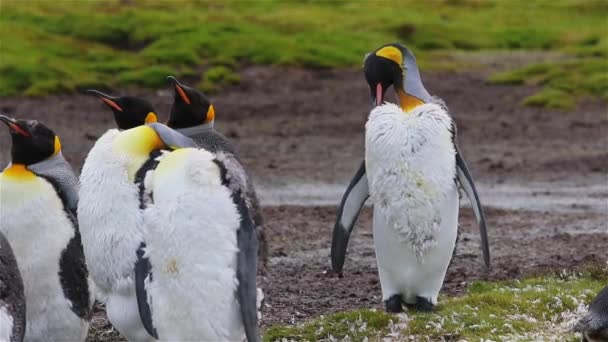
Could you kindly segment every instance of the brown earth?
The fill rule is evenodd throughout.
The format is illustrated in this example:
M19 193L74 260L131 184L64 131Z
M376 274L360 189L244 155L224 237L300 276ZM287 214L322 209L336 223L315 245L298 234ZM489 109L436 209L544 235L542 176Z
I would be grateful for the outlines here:
M250 67L241 72L241 84L211 96L216 108L218 129L232 139L260 189L290 184L346 184L363 156L363 126L370 107L370 98L360 70L306 70L282 68ZM558 111L519 106L521 99L533 92L535 88L486 84L481 73L437 73L425 75L425 83L431 92L445 100L458 125L460 147L477 181L486 184L525 184L537 182L607 187L597 195L608 204L608 116L606 103L586 100L574 111ZM356 307L381 307L380 290L376 272L371 232L371 210L365 207L351 241L343 279L333 275L329 269L329 248L336 207L277 206L264 209L271 258L267 275L262 281L266 295L262 324L299 322L310 317ZM492 269L486 271L480 258L477 227L469 209L462 209L459 243L444 284L444 293L455 294L462 292L466 284L475 279L509 279L547 269L570 268L591 261L605 262L608 258L607 211L586 211L584 207L568 212L554 210L534 211L487 208L487 215L493 259ZM36 99L0 98L0 111L18 116L43 120L61 136L65 154L77 170L96 139L114 125L112 115L94 98L76 93ZM172 92L132 90L128 93L146 97L154 104L163 118L172 101ZM102 316L95 315L95 340L111 340L116 336L103 327ZM8 162L9 138L5 131L0 129L1 163Z

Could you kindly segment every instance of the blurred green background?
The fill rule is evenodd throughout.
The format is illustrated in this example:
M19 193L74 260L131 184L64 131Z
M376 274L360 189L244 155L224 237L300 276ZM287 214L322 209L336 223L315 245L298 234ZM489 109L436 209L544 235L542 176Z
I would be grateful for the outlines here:
M584 96L608 99L608 1L561 0L513 1L480 0L337 2L293 1L244 1L236 2L202 1L27 1L1 0L0 8L0 96L26 95L39 96L94 87L100 88L133 86L154 88L164 86L166 75L197 78L200 90L213 91L239 81L238 69L252 64L297 66L313 68L360 67L365 53L386 42L399 41L413 49L425 70L448 69L462 72L476 63L467 63L467 57L507 50L552 52L542 63L517 65L489 76L489 82L540 85L538 92L524 100L524 104L570 109Z

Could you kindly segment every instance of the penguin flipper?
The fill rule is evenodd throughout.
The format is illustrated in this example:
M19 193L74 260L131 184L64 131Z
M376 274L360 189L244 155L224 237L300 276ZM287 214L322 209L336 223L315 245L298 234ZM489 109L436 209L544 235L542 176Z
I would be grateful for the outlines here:
M345 259L346 251L349 239L355 223L365 202L369 196L369 187L366 175L365 163L364 160L352 179L342 199L338 212L333 232L331 251L332 270L338 273L342 271Z
M158 336L156 330L153 326L150 306L148 302L148 297L145 285L146 278L149 277L150 283L152 280L151 265L148 258L144 256L146 244L143 241L136 252L137 254L137 260L135 264L135 287L139 313L144 327L149 334L158 340Z
M237 296L240 306L242 319L246 337L248 342L255 342L259 341L257 310L257 286L256 282L257 266L257 255L258 243L255 228L245 201L240 192L236 191L233 196L235 202L241 217L240 227L237 233L238 254L237 257L237 275L238 283Z
M195 141L161 123L155 122L146 125L155 130L158 135L165 145L172 149L190 147L197 147Z
M481 238L481 245L485 264L488 268L490 265L490 255L487 232L484 212L474 182L466 164L457 146L456 147L456 158L457 178L460 185L468 196L470 200L479 226Z

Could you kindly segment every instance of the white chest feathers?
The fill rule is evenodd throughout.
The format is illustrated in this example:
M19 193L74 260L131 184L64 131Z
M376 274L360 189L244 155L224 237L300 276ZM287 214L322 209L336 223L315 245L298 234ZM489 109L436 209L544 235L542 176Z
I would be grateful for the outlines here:
M420 259L424 252L436 244L436 235L441 227L442 217L440 210L440 204L448 192L455 187L455 149L452 138L452 119L440 106L433 104L424 104L405 114L397 105L388 103L373 109L366 124L366 168L372 201L380 213L384 215L389 229L394 230L401 241L411 246Z
M131 292L133 268L136 258L135 252L143 239L143 214L140 209L139 188L128 175L128 169L133 162L128 154L115 147L114 142L121 132L113 129L102 136L89 153L84 163L80 178L78 218L84 250L90 274L103 295L113 291Z
M181 149L164 155L155 171L146 177L146 186L153 189L154 203L145 210L144 219L149 230L146 239L147 246L146 251L153 269L153 280L147 289L151 299L152 320L161 340L184 340L229 341L242 340L244 335L236 293L238 282L236 277L237 233L240 223L240 218L228 188L222 185L221 171L213 161L213 155L203 150Z

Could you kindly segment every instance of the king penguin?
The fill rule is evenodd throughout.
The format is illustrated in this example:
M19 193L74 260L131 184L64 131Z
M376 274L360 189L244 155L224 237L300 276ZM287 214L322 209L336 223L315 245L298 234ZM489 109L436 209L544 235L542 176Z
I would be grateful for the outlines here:
M98 289L100 300L105 302L108 319L117 330L130 341L148 341L154 339L146 330L140 318L135 289L135 280L134 269L137 258L137 250L145 245L145 225L143 221L143 211L149 203L143 182L147 173L155 168L163 151L180 146L195 146L193 141L161 124L152 123L123 131L112 129L107 132L97 141L85 160L80 177L80 202L78 208L78 217L81 229L85 254L89 263L91 275Z
M94 296L94 288L89 280L76 217L77 197L77 179L68 163L62 156L60 139L51 129L36 121L16 120L0 114L0 120L8 126L12 140L11 163L0 175L0 207L1 229L12 246L23 279L26 304L26 324L25 341L57 341L61 340L84 341L87 335Z
M15 342L22 342L24 338L26 325L26 308L23 283L14 254L10 245L4 234L0 230L0 341Z
M156 169L146 177L145 186L151 193L152 202L144 211L144 222L148 230L146 236L146 246L140 255L135 269L138 300L143 321L151 335L165 341L244 341L258 341L256 298L257 242L254 225L246 203L244 175L239 164L231 155L211 153L203 149L184 148L162 155Z
M147 101L140 98L129 96L115 97L93 89L86 92L97 97L112 110L118 129L124 130L136 127L148 123L158 122L157 116L152 105Z
M225 136L214 129L215 117L215 111L214 107L206 96L198 90L187 86L181 83L172 75L167 78L172 84L175 91L174 102L171 108L170 115L167 125L181 133L191 138L197 143L198 147L202 148L212 153L222 152L228 155L232 155L235 159L239 159L233 147ZM245 196L253 218L259 243L260 272L264 273L268 257L268 248L263 227L263 219L257 195L252 180L244 173L247 191L244 195Z
M588 313L575 325L575 330L582 334L581 342L597 342L608 341L608 286L599 292L599 293L592 302L589 307Z
M409 49L399 44L388 44L367 55L364 68L366 80L370 88L374 108L369 115L366 125L365 144L365 160L351 182L342 200L333 234L331 255L333 271L341 273L349 237L360 210L367 198L371 196L373 203L373 234L380 280L385 307L388 312L401 312L402 304L422 311L430 311L435 304L454 250L457 234L459 203L458 183L473 202L473 208L480 227L482 249L485 263L489 266L490 258L484 214L471 176L456 144L456 125L440 101L431 97L423 85L414 55ZM400 106L383 102L387 88L392 85L399 99Z

